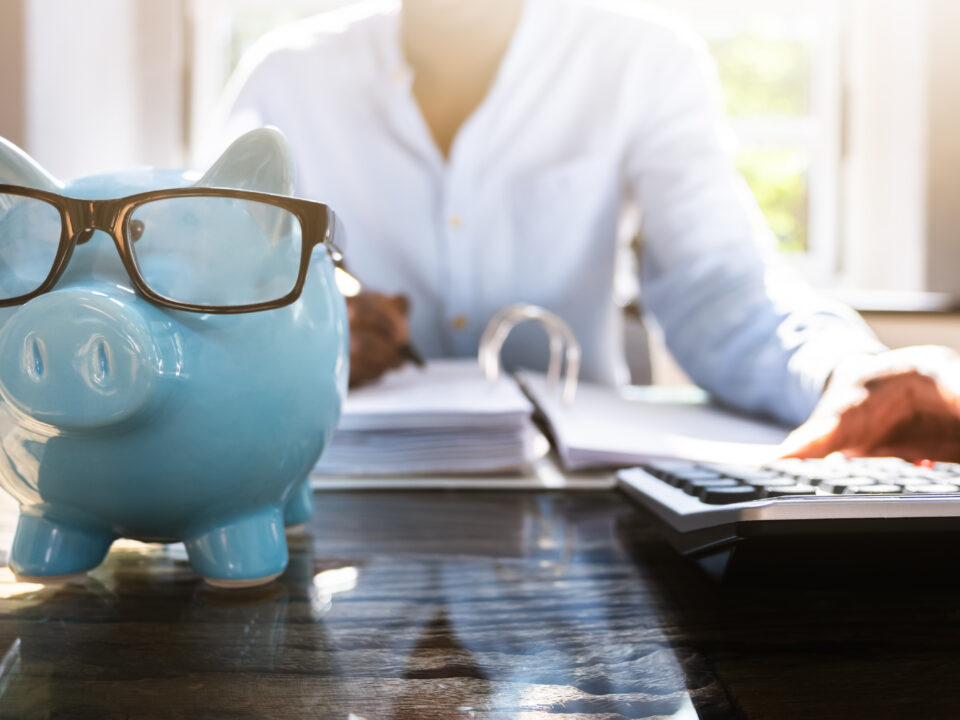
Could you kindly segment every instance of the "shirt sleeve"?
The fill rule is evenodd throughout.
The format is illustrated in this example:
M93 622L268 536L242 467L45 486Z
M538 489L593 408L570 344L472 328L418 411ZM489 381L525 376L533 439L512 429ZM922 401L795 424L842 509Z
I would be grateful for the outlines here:
M717 72L704 46L689 38L674 38L657 73L644 72L645 79L656 75L657 82L642 93L647 107L634 115L642 119L632 125L627 164L628 179L641 206L644 249L641 277L643 302L664 330L667 346L692 379L724 403L752 412L761 412L795 425L808 418L837 362L855 353L876 353L885 349L855 312L816 293L777 264L772 255L773 238L742 177L735 171L728 153Z

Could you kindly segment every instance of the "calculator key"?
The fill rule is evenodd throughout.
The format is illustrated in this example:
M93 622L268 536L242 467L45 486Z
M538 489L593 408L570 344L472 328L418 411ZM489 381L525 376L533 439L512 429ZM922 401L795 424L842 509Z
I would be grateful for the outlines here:
M722 477L721 473L716 472L716 471L704 468L693 468L683 472L676 472L675 474L684 478L691 479L698 479L717 478Z
M664 460L646 463L643 467L648 471L670 475L678 473L689 472L697 467L694 463L687 461L679 461Z
M803 482L807 484L819 485L822 483L843 480L850 478L858 474L852 468L847 469L827 470L819 470L815 472L797 473L794 476L798 482ZM864 477L862 474L858 476Z
M724 463L700 463L699 466L704 469L711 470L728 477L740 477L742 473L768 473L773 472L746 465L736 465Z
M727 476L740 478L747 477L773 477L783 474L777 471L764 468L745 466L737 466L713 464L706 467Z
M932 484L931 481L923 477L900 476L896 482L905 488L910 488L926 486Z
M885 467L879 467L875 468L867 466L856 467L856 476L868 477L880 482L897 481L895 480L903 475L903 471Z
M960 464L956 463L939 462L935 462L931 465L933 470L947 472L956 475L960 475Z
M874 485L854 487L848 489L848 491L857 494L900 494L904 491L901 485L889 483L879 483Z
M771 462L763 466L764 469L787 474L800 473L804 472L804 468L808 467L809 460L798 459L794 458L788 458Z
M759 492L750 486L739 485L730 487L704 487L700 489L700 498L702 502L709 504L728 504L753 500L760 498Z
M792 481L792 476L786 475L772 471L764 470L758 470L754 471L743 471L739 473L729 475L751 484L755 482L760 482L768 480L783 480Z
M737 481L729 478L704 478L706 479L689 480L685 480L680 487L687 493L691 495L698 495L701 488L716 487L741 487Z
M953 482L957 482L960 478L951 473L940 470L932 469L921 469L913 475L913 476L924 478L932 482L944 482L948 483Z
M926 485L910 487L906 491L910 493L933 494L939 494L956 493L960 488L956 485L944 483L931 483Z
M768 464L765 468L777 470L779 469L790 474L817 474L852 473L854 468L850 463L833 458L828 459L807 459L797 460L791 459L781 460Z
M838 494L846 492L852 488L866 486L875 485L876 481L871 478L863 477L848 477L850 478L826 480L818 484L819 488L827 493Z
M689 482L704 480L715 480L724 479L716 472L698 469L694 469L687 472L674 474L672 477L667 479L670 484L676 487L683 487Z
M672 486L681 488L685 488L687 484L692 482L724 480L729 478L723 478L715 473L695 471L682 474L676 474L664 479Z
M792 486L797 484L795 478L787 476L777 476L769 478L744 479L747 484L756 488L765 488L785 486Z
M816 495L817 491L815 487L807 484L793 484L785 486L768 487L764 489L765 496L769 498L774 498L801 495Z
M883 468L893 470L899 470L905 468L912 467L912 464L900 458L894 457L864 457L862 458L852 458L847 461L850 465L856 467Z

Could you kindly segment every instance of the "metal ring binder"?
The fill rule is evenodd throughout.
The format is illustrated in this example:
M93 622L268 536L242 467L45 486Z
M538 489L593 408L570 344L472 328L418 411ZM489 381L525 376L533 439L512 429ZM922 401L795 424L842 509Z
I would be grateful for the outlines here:
M487 379L496 383L501 371L501 352L503 345L510 333L517 324L529 320L537 320L548 331L550 356L547 375L548 383L555 386L560 384L562 364L566 359L566 371L563 382L562 399L565 404L572 404L576 393L581 361L581 348L568 324L559 316L539 306L527 304L516 304L505 307L496 313L485 328L479 343L478 361Z

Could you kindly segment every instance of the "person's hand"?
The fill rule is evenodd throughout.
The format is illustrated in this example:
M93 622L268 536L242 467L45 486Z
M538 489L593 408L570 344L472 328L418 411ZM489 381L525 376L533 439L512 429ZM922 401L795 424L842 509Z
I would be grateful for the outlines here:
M783 457L823 457L833 452L841 452L848 456L894 456L913 461L925 459L960 462L960 355L945 347L921 346L890 351L874 356L860 356L844 361L834 372L820 401L809 419L789 436L782 447Z
M404 356L401 350L409 341L409 329L407 319L410 301L403 295L390 296L372 292L362 292L346 299L350 331L350 374L349 385L353 387L375 381L387 371L403 364Z

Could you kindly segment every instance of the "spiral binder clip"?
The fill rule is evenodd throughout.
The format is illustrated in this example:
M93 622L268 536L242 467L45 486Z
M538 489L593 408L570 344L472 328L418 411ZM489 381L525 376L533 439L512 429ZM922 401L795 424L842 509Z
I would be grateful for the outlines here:
M515 304L504 308L495 314L486 327L480 339L478 359L481 368L489 381L496 382L501 372L501 351L504 343L515 326L528 320L538 321L547 331L549 339L550 357L547 374L548 385L559 386L564 358L566 363L561 400L568 405L572 403L576 393L581 361L581 348L568 324L559 316L539 306L526 304Z

